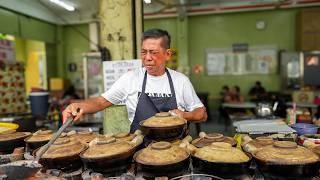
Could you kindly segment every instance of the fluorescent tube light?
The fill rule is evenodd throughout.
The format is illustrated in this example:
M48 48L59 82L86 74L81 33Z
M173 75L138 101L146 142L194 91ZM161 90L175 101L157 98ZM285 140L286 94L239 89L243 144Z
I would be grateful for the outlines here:
M75 9L76 8L71 5L67 4L61 0L50 0L50 2L54 3L64 8L69 11L74 11Z

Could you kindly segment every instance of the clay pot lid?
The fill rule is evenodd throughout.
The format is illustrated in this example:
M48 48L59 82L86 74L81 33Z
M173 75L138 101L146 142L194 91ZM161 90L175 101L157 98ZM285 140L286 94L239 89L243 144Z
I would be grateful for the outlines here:
M237 142L232 138L219 133L213 133L207 134L203 132L200 132L199 135L200 137L192 141L192 144L197 147L199 148L210 145L211 144L214 142L225 142L231 144L231 146L236 146Z
M25 139L25 142L30 143L39 142L48 141L52 138L53 134L54 133L50 130L38 130L29 137Z
M258 149L263 147L266 146L271 145L275 142L272 137L264 136L260 136L262 137L257 137L257 138L253 140L248 143L249 144L253 146Z
M176 145L164 141L160 141L160 142L153 143L147 147L139 151L135 156L135 161L141 164L148 165L155 165L153 166L162 165L167 165L177 163L182 161L188 158L190 154L189 154L185 148L182 148Z
M13 131L9 133L6 133L0 134L0 142L10 141L19 139L23 139L22 140L31 135L31 133L29 132L19 132Z
M136 134L132 134L125 132L127 133L118 133L113 135L113 137L115 137L117 139L125 141L130 141L136 137Z
M301 146L298 146L295 142L287 141L277 141L272 145L270 145L263 147L252 155L256 158L262 161L273 164L282 164L293 165L306 164L316 162L319 160L319 157L314 153L310 150Z
M172 116L170 113L166 112L160 112L162 113L158 113L151 117L141 122L141 126L142 125L146 127L169 127L183 125L187 123L188 122L184 119L177 116Z
M80 132L70 133L67 135L71 137L71 138L76 140L82 143L87 144L97 137L99 135L90 131L78 131Z
M86 149L86 145L82 144L75 140L73 140L69 137L67 136L65 137L60 137L51 145L47 151L43 154L42 159L54 159L58 158L67 157L78 155L84 150ZM40 149L36 152L40 152L41 151L41 147Z
M220 163L241 163L250 161L250 157L249 157L242 151L237 148L232 147L231 144L224 142L215 142L211 144L212 145L201 147L203 148L198 148L194 154L194 156L203 160L211 162Z
M130 141L119 140L112 136L107 137L102 135L99 136L99 137L90 142L89 148L84 152L81 154L81 158L90 159L111 158L115 156L133 152L136 148L137 146L141 144L143 140L143 136L138 136L133 139Z
M316 146L312 149L313 151L313 152L317 154L319 157L320 155L320 146Z

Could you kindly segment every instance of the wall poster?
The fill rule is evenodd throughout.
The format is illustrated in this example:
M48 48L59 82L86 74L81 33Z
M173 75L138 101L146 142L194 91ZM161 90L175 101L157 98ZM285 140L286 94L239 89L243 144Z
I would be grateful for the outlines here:
M234 75L255 74L271 74L277 72L278 61L277 53L278 53L277 49L273 46L250 46L248 52L233 52L232 48L218 49L206 49L206 69L208 75Z

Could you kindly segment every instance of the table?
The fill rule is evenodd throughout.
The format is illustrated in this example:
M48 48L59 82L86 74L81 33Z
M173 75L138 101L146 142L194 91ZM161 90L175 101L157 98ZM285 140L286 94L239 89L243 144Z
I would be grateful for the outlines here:
M296 103L296 107L299 108L307 108L309 109L312 116L313 118L317 110L318 105L317 105L313 103ZM293 107L293 102L287 102L286 105L288 107Z
M246 119L250 118L255 115L254 114L253 111L256 107L256 103L250 102L245 102L241 103L223 103L222 106L223 114L225 115L224 120L225 128L226 130L227 126L231 124L236 119ZM252 112L253 113L249 113L245 111L247 110L251 110L248 112Z
M313 109L318 107L318 105L311 103L296 103L296 107L305 108L312 108ZM286 106L291 107L289 106L293 107L293 102L288 102L287 101Z
M224 108L228 108L243 109L251 109L256 108L257 104L256 106L256 103L248 102L245 102L241 103L223 103L222 106Z

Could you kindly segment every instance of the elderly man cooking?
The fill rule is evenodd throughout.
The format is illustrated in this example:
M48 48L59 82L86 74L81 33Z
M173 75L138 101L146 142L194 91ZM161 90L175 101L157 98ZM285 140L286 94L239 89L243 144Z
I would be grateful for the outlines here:
M171 59L172 52L170 49L170 36L167 31L159 29L151 29L144 32L142 38L141 57L143 66L137 70L125 73L121 78L116 81L110 89L98 97L89 99L79 102L70 104L63 112L63 121L65 122L69 117L74 116L74 120L79 120L83 114L94 113L124 101L128 111L128 116L131 123L130 131L132 132L139 128L139 122L153 116L159 112L170 112L179 116L189 121L205 121L207 117L206 109L197 96L189 79L183 74L165 67L167 61Z

